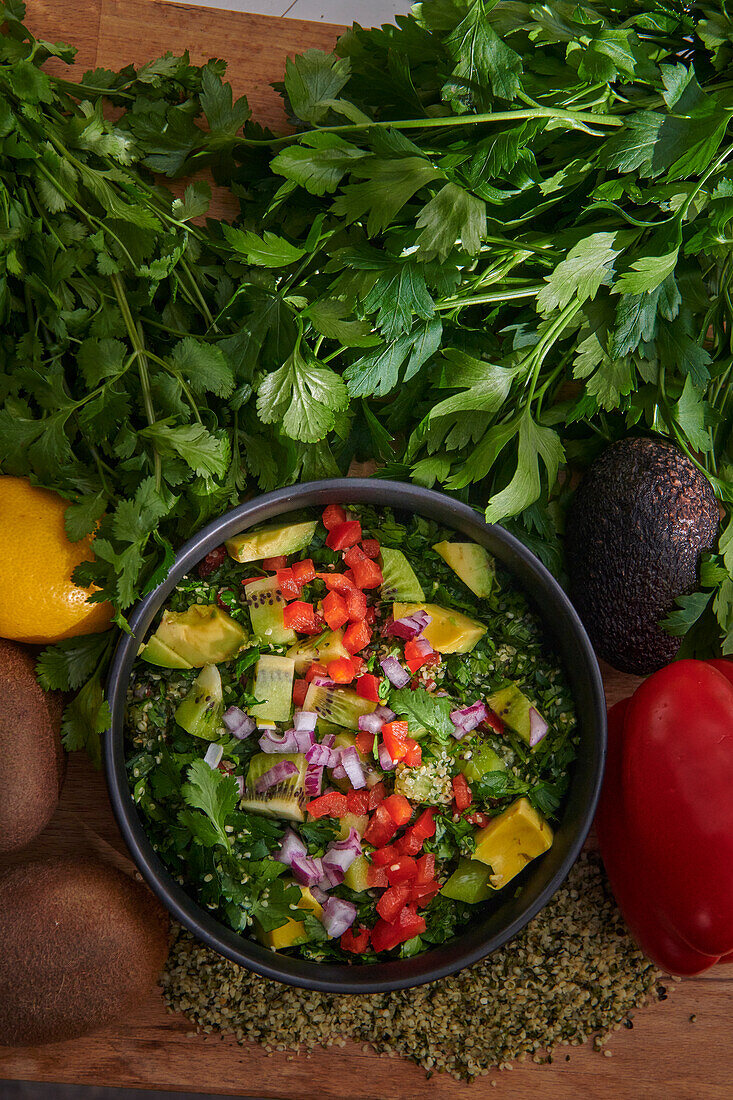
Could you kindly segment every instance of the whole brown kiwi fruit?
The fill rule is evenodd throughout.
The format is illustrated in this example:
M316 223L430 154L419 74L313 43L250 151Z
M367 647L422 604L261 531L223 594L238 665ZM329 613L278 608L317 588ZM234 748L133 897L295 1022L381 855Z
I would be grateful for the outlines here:
M99 858L62 856L17 864L0 873L0 1045L30 1045L71 1039L103 1026L133 1010L156 983L168 952L168 916L147 888Z
M56 809L65 770L65 757L60 738L62 700L60 694L43 692L36 679L33 660L30 652L14 642L0 639L0 853L14 851L24 847L44 829Z

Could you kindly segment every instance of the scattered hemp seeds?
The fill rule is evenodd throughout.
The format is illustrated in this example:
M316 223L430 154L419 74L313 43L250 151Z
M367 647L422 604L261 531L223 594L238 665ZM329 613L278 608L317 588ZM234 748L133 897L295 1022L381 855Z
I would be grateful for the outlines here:
M629 1014L648 999L660 999L660 972L643 955L630 938L611 893L598 855L584 852L564 884L534 921L516 938L482 962L451 977L413 989L374 995L327 994L298 989L265 979L224 959L178 928L162 982L167 1008L191 1018L203 1031L232 1033L240 1042L257 1041L273 1052L343 1044L347 1039L372 1045L376 1050L402 1055L422 1065L429 1075L440 1070L466 1081L496 1068L509 1069L513 1060L551 1061L552 1050L562 1044L583 1044L593 1037L593 1048L600 1050L611 1031L630 1025Z

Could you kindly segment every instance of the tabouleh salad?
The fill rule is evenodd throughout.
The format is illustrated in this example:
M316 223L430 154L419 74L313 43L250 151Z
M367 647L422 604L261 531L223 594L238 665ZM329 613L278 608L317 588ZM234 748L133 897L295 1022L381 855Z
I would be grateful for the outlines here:
M207 555L177 586L141 651L130 680L126 730L130 785L154 847L181 885L225 924L276 951L289 951L312 960L368 962L378 957L415 955L456 935L473 917L521 886L523 869L550 848L577 746L573 703L564 676L525 597L484 548L419 516L397 517L390 511L330 504L318 518L299 514L234 537Z

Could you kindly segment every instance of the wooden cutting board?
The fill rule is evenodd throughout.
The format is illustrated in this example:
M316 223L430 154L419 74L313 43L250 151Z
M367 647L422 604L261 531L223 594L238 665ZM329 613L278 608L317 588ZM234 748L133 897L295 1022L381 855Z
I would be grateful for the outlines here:
M621 1029L609 1044L614 1056L606 1059L588 1048L565 1048L551 1066L517 1065L511 1073L493 1073L470 1086L439 1074L428 1080L420 1067L352 1045L306 1054L267 1054L254 1044L241 1047L231 1040L198 1035L187 1020L167 1014L160 995L153 991L135 1016L85 1038L40 1048L0 1048L0 1078L183 1090L302 1100L408 1100L424 1096L440 1100L541 1097L545 1100L647 1100L664 1097L668 1100L729 1100L733 1095L733 966L719 967L694 980L668 984L670 998L637 1013L634 1030ZM283 110L269 83L281 76L286 55L311 47L331 49L339 27L143 0L29 0L29 25L40 38L73 42L79 48L78 69L120 66L187 49L196 63L212 57L226 58L235 93L246 93L258 121L274 126L283 125ZM77 852L86 845L103 847L123 861L127 854L111 813L102 777L78 755L71 760L61 806L33 852ZM636 681L607 670L605 681L610 703L631 693Z

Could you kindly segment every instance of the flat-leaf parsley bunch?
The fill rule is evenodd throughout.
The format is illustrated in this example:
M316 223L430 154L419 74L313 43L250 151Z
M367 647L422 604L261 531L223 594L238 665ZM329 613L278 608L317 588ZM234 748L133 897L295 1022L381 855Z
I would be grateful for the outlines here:
M527 4L517 0L426 0L394 26L346 32L331 55L312 50L288 60L281 90L294 132L278 136L261 129L224 79L224 64L167 55L138 69L94 70L76 84L47 75L41 66L51 56L71 62L73 49L36 40L23 25L24 5L8 0L0 48L0 465L8 473L27 475L67 496L69 537L95 532L96 560L76 572L114 604L118 617L165 574L179 539L251 491L347 471L353 459L377 458L384 474L442 486L508 524L559 573L567 466L583 468L606 443L636 430L670 437L706 471L727 513L733 498L731 440L733 145L733 25L722 3ZM109 638L72 640L46 652L39 667L47 686L83 690L65 717L67 745L91 744L106 721L101 685ZM690 651L733 650L733 530L727 517L718 553L705 562L701 591L683 600L673 625ZM208 219L208 184L192 182L177 199L161 179L207 175L239 201L240 215L232 225Z

